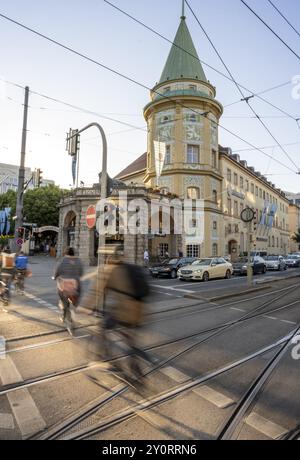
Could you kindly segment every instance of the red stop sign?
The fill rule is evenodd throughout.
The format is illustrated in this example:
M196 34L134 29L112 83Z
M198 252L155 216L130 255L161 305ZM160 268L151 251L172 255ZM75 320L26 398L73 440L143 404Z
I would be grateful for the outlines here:
M89 206L86 212L86 223L88 228L91 229L95 227L96 223L96 208L94 205L90 205L92 206Z

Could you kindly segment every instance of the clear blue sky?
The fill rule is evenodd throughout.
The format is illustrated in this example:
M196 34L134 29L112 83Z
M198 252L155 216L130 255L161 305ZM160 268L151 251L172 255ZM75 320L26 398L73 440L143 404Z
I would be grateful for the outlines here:
M52 37L151 87L159 80L170 48L169 44L110 7L101 0L73 1L0 0L0 12ZM0 18L0 77L25 85L29 85L31 89L146 129L141 109L149 102L149 92L69 53ZM190 0L191 5L238 81L255 92L292 80L293 76L300 75L300 62L237 0ZM108 134L109 156L109 174L113 176L146 150L146 131L133 130L119 133L127 128L119 124L79 112L33 95L30 101L27 166L40 167L44 172L44 177L55 180L59 185L68 186L71 182L70 160L65 151L65 133L70 127L79 128L92 121L100 121ZM18 164L20 153L23 95L21 90L8 85L0 88L0 161ZM181 0L111 0L118 6L173 40L178 26L181 13ZM271 146L276 144L255 119L246 118L252 115L246 105L241 103L225 109L221 124L257 146ZM300 168L300 130L292 119L276 117L283 115L269 106L256 100L253 104L259 115L271 117L264 120L282 144L299 143L285 148ZM295 192L300 191L300 176L294 175L257 151L244 151L241 156L263 173L275 174L269 178L280 187ZM81 178L87 185L97 181L97 174L101 167L100 140L96 131L89 131L82 139ZM300 38L283 20L266 0L247 0L249 4L281 35L296 52L300 54ZM219 60L192 15L187 11L187 22L200 58L226 73ZM240 95L234 85L204 66L207 77L217 88L217 98L224 105L240 100ZM294 116L300 116L300 101L292 98L292 84L269 93L265 97ZM296 0L273 0L299 31L300 27L300 2ZM220 129L220 143L239 151L249 147ZM288 166L294 167L278 148L265 150Z

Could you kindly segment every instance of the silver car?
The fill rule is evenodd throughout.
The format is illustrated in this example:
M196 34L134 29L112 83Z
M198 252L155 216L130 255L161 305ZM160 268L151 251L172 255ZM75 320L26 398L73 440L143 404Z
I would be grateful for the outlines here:
M266 256L265 258L267 269L268 270L277 270L279 271L288 269L285 261L283 257L281 256Z

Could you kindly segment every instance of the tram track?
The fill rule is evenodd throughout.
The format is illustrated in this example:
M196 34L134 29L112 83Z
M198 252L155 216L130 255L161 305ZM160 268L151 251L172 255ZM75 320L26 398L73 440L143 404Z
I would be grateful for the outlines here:
M261 316L265 314L265 312L261 312L254 316L252 311L250 316L248 313L237 320L227 323L226 325L220 326L209 335L201 340L172 355L155 366L144 374L145 377L155 372L186 353L190 352L209 340L226 331L233 326L237 324L240 324L245 321ZM80 415L71 417L73 425L80 422L84 419L87 419L102 406L123 393L131 387L125 384L119 388L104 401L102 399L94 402L93 404L89 404L87 410L84 407ZM275 309L276 311L293 306L300 303L300 299L287 305L281 306ZM272 303L276 300L272 299L256 309L258 311L262 310L271 303ZM277 301L287 294L284 293L276 298ZM46 434L38 439L49 439ZM68 429L69 422L66 420L65 425Z
M143 419L143 413L179 396L188 391L192 390L198 386L241 366L259 357L276 349L281 345L290 341L291 333L289 335L274 343L231 363L210 372L199 378L189 380L176 387L171 390L161 393L152 398L145 399L130 407L124 409L111 416L106 417L88 427L82 429L74 432L69 432L74 428L89 417L93 415L116 397L124 393L124 388L120 387L113 389L111 394L104 395L100 402L98 398L97 407L92 405L88 411L84 410L66 421L49 430L46 434L42 434L38 439L49 440L56 440L60 439L67 440L83 440L100 433L114 426L124 422L134 417L141 416Z
M231 307L235 305L252 301L273 295L279 292L284 292L298 286L298 284L290 286L257 296L244 299L220 305L215 305L211 307L199 309L194 311L189 311L185 314L180 316L176 316L176 320L178 318L187 317L196 313L200 314ZM6 344L22 341L31 340L58 334L67 333L66 328L62 328L57 331L52 331L34 335L22 336L9 339L6 340ZM17 348L11 350L7 350L6 353L13 353L37 348L41 348L45 345L54 345L63 342L71 341L80 337L74 337L68 337L54 341L46 342L39 344L35 344ZM204 304L196 304L186 307L182 307L154 312L152 312L146 315L148 317L161 314L169 313L183 309L195 309ZM74 330L86 329L99 326L99 322L74 327ZM158 321L146 321L144 326L158 322L162 322L170 318L169 317L165 317ZM210 333L210 330L206 331Z
M300 332L300 322L297 327L292 333L290 339L281 346L274 356L263 369L241 398L233 412L225 422L218 435L218 440L229 440L231 439L240 423L242 423L245 417L251 410L256 401L259 394L263 390L282 360L286 354L292 341ZM300 435L300 428L298 427L293 435L297 437Z
M293 307L298 304L300 299L289 304L283 305L267 311L256 314L252 314L248 313L241 318L190 334L171 340L155 344L145 348L145 351L149 352L166 346L176 345L182 342L197 338L197 337L211 333L210 335L201 340L200 340L189 346L184 351L174 355L165 362L159 365L161 367L181 355L183 353L191 351L198 346L231 327L235 325L264 315L267 313L273 313ZM106 369L105 364L127 358L128 354L122 354L116 356L109 360L104 360L100 363L89 363L38 377L30 379L3 387L0 392L0 396L10 393L10 392L31 387L40 384L46 383L95 368L101 368ZM281 299L284 293L275 299L272 299L255 309L260 309L259 310L268 306L269 304ZM61 341L57 342L53 341L51 345L59 344ZM21 351L31 350L27 347Z

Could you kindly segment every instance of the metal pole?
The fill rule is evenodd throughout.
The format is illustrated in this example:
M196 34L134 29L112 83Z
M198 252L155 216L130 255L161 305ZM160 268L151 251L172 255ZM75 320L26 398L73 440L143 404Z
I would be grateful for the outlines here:
M27 129L28 111L29 91L29 87L26 87L25 90L24 111L23 120L22 143L21 150L21 155L19 171L18 182L17 200L16 209L15 234L15 248L17 248L16 241L18 237L17 229L23 225L23 203L24 193L25 171L25 161L26 151Z
M248 227L247 246L248 259L247 270L247 278L249 288L251 285L252 287L253 275L253 270L251 266L251 238L252 222L249 222L247 226Z

